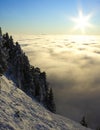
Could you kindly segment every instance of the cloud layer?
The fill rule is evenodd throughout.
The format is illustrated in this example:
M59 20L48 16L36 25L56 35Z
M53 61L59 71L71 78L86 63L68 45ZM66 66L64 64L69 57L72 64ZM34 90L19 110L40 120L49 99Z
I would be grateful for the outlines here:
M93 37L95 36L86 36L84 37L80 36L76 36L54 35L35 35L33 36L27 36L15 37L15 38L21 45L23 49L29 57L30 61L32 65L40 67L42 71L46 71L48 80L53 88L54 90L55 97L57 108L57 113L61 114L77 121L80 121L83 115L85 115L87 119L89 124L93 127L95 125L99 125L100 123L100 111L99 113L100 107L100 38L99 36Z

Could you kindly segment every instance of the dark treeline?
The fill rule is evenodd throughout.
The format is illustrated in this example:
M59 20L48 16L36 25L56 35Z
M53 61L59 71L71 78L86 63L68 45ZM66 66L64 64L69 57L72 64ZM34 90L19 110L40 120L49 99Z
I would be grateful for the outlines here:
M10 35L8 33L4 34L3 35L0 27L0 75L4 74L2 73L6 73L6 74L9 78L13 80L17 87L24 91L26 93L33 98L34 98L39 102L43 104L48 110L55 113L55 105L54 101L53 92L51 86L50 88L46 78L46 74L45 72L41 72L40 68L36 67L30 65L28 58L22 50L18 42L14 43L12 36L8 36Z

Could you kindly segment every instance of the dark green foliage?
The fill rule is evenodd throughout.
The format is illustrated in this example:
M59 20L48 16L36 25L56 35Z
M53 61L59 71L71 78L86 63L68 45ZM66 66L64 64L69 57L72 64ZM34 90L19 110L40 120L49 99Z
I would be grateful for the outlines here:
M85 116L83 116L82 121L81 119L80 124L86 127L88 127L88 125L86 121Z
M2 31L0 26L0 36L2 36Z
M54 101L54 97L53 92L51 87L48 94L48 108L51 112L55 113L56 111L56 109Z
M46 77L46 73L45 72L41 72L40 68L36 67L35 69L34 67L30 65L28 58L22 50L18 42L14 43L12 36L8 36L10 35L7 33L3 35L3 38L4 42L3 47L7 49L8 51L8 56L9 54L8 61L8 66L7 75L9 75L9 77L13 77L13 81L15 82L17 86L29 95L29 96L34 97L40 102L48 109L53 112L55 112L55 106L54 102L52 89L49 89L49 85L48 85ZM4 66L3 62L1 59L0 63ZM0 53L0 60L1 58L2 60L2 55ZM1 33L2 35L2 32Z
M33 80L35 87L35 96L38 101L43 103L46 108L52 112L54 112L55 114L56 109L54 101L54 98L52 88L49 88L49 84L47 83L46 74L45 72L41 72L39 68L34 68L32 65L31 67L31 71L33 79Z
M0 27L0 75L1 75L6 71L7 67L7 52L3 45L4 43L4 42L2 38L2 32Z
M7 62L5 58L6 58L5 51L4 53L3 48L0 47L0 74L2 74L6 71L7 67Z

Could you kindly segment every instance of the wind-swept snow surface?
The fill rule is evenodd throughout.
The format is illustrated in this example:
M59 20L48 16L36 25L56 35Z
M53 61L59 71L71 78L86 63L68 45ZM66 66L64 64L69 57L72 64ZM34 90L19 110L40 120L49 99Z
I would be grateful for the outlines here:
M75 122L63 117L52 113L48 111L43 107L35 101L33 100L29 97L22 91L15 86L13 82L9 81L6 77L2 76L0 82L0 130L91 130L89 129L88 129Z

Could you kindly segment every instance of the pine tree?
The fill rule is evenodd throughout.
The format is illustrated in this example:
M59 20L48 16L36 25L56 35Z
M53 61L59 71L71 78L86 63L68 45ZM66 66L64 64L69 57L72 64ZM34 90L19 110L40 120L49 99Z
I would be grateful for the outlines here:
M83 116L82 121L81 119L80 124L86 127L88 127L88 125L86 121L85 116Z
M55 113L56 111L54 100L54 97L53 92L51 87L48 94L48 102L47 106L48 104L48 108L51 112Z
M7 68L7 57L5 49L3 46L3 43L1 39L0 41L0 75L2 75L5 71Z
M1 39L3 39L4 45L3 43L3 47L0 45L0 73L3 73L5 70L6 66L5 66L6 64L5 59L6 61L5 52L3 48L5 47L8 51L9 55L8 63L9 67L8 65L7 75L8 74L12 76L13 76L14 81L18 87L28 94L29 96L34 97L45 106L49 110L53 112L55 112L55 106L53 94L51 87L49 90L48 84L46 78L46 74L45 72L41 72L40 68L34 68L34 67L30 65L28 58L22 50L18 42L14 43L12 36L8 36L10 35L7 33L2 36L2 32L0 27L0 31ZM1 40L0 42L0 44L1 44Z
M2 30L0 26L0 36L2 36Z

